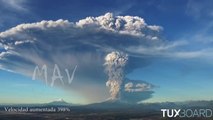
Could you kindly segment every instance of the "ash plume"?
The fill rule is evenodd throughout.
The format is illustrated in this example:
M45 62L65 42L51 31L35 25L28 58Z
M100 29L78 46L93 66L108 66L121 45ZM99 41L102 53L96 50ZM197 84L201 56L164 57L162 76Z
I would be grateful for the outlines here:
M123 53L118 52L116 51L117 52L112 52L106 55L105 60L106 71L108 75L108 78L109 76L107 83L106 81L106 86L109 87L110 91L109 90L111 97L108 99L113 100L118 100L120 99L120 95L121 87L123 81L124 75L124 68L127 63L128 59L128 55Z
M33 75L35 66L39 66L40 69L43 65L47 65L48 69L47 75L50 82L54 69L54 65L57 64L62 71L63 80L66 81L63 86L61 82L53 84L58 88L66 91L72 95L75 93L90 103L97 102L107 99L108 95L108 91L105 86L106 80L105 70L109 76L107 86L109 86L111 95L113 99L119 98L126 101L135 102L149 98L148 86L142 85L137 85L138 83L142 84L141 80L136 81L125 78L124 74L133 72L137 68L141 68L148 65L150 61L155 60L151 57L160 56L166 56L171 57L171 53L178 44L166 44L161 38L161 31L164 29L160 26L147 24L144 19L138 16L116 16L111 13L107 13L98 17L89 16L84 19L79 20L75 22L61 19L55 21L51 20L44 20L32 23L24 23L16 26L4 31L0 32L0 69L15 72L30 77ZM69 84L66 69L73 70L76 65L78 66L72 84ZM107 68L103 70L103 55L110 50L120 51L118 52L113 52L106 57L106 62L105 66ZM134 86L127 86L125 89L125 84L130 82L132 82ZM128 53L128 56L120 52L122 51ZM41 79L42 82L46 83L46 79ZM97 94L90 94L95 92Z

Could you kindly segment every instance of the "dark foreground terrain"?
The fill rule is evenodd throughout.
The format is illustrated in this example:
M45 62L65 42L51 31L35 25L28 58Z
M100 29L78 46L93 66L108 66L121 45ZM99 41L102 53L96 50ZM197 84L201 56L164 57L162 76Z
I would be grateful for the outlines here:
M171 118L173 119L166 118L162 118L160 114L156 113L143 114L143 113L138 114L128 113L106 113L81 113L77 114L71 113L6 113L2 112L4 113L0 113L0 120L213 120L213 117L209 118Z
M200 101L198 102L176 103L169 103L171 102L163 103L142 104L138 105L132 105L120 103L100 103L88 105L80 106L62 105L64 106L58 105L4 105L0 106L0 120L213 120L213 117L207 117L209 118L201 117L181 118L175 117L177 118L163 118L162 115L161 109L163 108L174 109L172 108L179 109L189 108L192 109L201 109L213 108L213 102L211 101L205 102L207 101ZM31 108L36 109L51 108L53 108L57 111L29 111ZM28 111L9 111L5 110L5 107L15 109L28 108Z
M9 114L7 113L1 113L0 115L0 119L3 120L39 120L155 120L160 119L156 113L156 115L154 114L145 115L141 114L140 115L136 114L120 113L81 113L77 114L69 113L18 113L20 114L16 113Z

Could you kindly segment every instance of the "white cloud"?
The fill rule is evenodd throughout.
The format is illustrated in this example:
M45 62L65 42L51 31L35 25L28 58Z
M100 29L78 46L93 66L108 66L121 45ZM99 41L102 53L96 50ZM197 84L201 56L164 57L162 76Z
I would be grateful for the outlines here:
M29 20L36 19L35 16L35 14L31 11L30 6L30 0L0 0L0 15L1 13L0 20L0 27L1 27L0 31L4 30L8 28L8 26L13 26L24 21L26 21L26 17Z
M175 56L178 58L183 58L190 59L194 58L201 59L212 60L213 58L213 49L210 49L206 48L208 49L203 49L195 51L190 51L176 52L168 54L172 57Z
M2 0L3 4L5 4L5 6L10 7L12 10L13 8L15 12L15 10L22 11L27 11L27 9L25 5L25 2L26 4L27 0Z
M15 35L18 36L20 34L29 34L26 32L31 30L29 29L34 29L47 30L49 28L64 27L68 26L72 23L70 23L66 20L58 19L60 20L55 21L49 20L51 21L46 21L44 20L40 22L34 23L25 24L21 24L17 26L6 31L0 33L0 37L2 38L6 38L6 37Z
M27 43L32 43L34 41L27 40L25 41L15 41L15 45L19 45Z
M153 90L155 86L149 83L145 82L141 80L128 80L128 78L124 84L124 88L122 94L121 92L122 96L122 100L127 102L130 103L139 103L141 101L151 98L153 93L155 93L151 90Z
M129 82L125 84L125 91L130 92L139 92L148 91L152 89L151 85L146 83L138 83L134 85L132 82Z
M165 42L161 42L157 44L153 44L152 46L142 45L135 46L131 46L125 49L127 50L127 51L135 53L141 55L154 56L171 57L179 57L171 54L173 54L177 51L175 51L177 47L187 46L189 43L187 41L183 41L169 42L163 41Z
M0 49L3 49L3 46L0 42Z
M164 29L160 26L154 25L149 25L148 28L150 28L152 30L160 32L160 30Z
M108 13L102 16L96 17L88 17L85 19L81 20L75 24L78 26L84 27L87 26L91 27L92 26L98 26L101 28L115 32L117 32L123 34L128 34L138 36L149 36L144 32L146 31L150 31L158 33L162 28L163 27L157 26L147 25L143 19L139 17L135 16L136 17L128 16L118 16L114 17L112 13ZM157 36L152 36L155 37L159 37Z

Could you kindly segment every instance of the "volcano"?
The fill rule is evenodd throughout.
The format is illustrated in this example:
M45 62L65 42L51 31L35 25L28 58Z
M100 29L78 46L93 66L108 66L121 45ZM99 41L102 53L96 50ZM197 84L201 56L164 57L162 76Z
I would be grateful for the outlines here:
M71 104L67 102L62 99L58 99L58 100L53 101L49 103L47 103L47 105L60 106L64 106L71 105Z

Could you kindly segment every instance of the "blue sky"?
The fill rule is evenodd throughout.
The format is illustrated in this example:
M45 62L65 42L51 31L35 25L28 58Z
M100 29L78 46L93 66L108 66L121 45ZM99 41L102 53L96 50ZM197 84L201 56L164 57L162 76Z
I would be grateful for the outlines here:
M213 39L212 35L213 31L213 10L212 6L213 2L209 0L202 1L180 0L108 0L104 1L96 0L62 0L58 1L44 0L30 1L32 0L0 0L0 31L3 32L22 23L30 23L39 22L43 20L56 20L61 19L68 20L72 22L76 22L89 16L93 16L95 17L103 15L109 12L117 16L138 16L144 19L147 24L152 25L157 25L163 28L160 38L168 43L177 47L168 51L160 51L158 55L156 51L148 50L147 56L152 55L155 56L147 59L150 63L142 67L134 68L132 72L126 76L131 79L143 80L155 85L153 97L145 101L148 102L180 101L189 100L212 100L213 71L213 58L212 53ZM0 103L42 103L51 101L60 98L73 103L87 103L92 101L87 101L88 98L71 90L68 91L63 89L47 86L42 82L37 80L33 81L30 75L22 73L28 71L17 71L8 66L5 67L13 70L19 73L10 72L3 70L0 71ZM18 58L14 57L8 59L14 63ZM6 51L0 45L0 52ZM43 33L40 37L35 37L42 38ZM140 48L136 53L140 52ZM70 68L74 66L71 64ZM166 57L161 57L165 55Z

